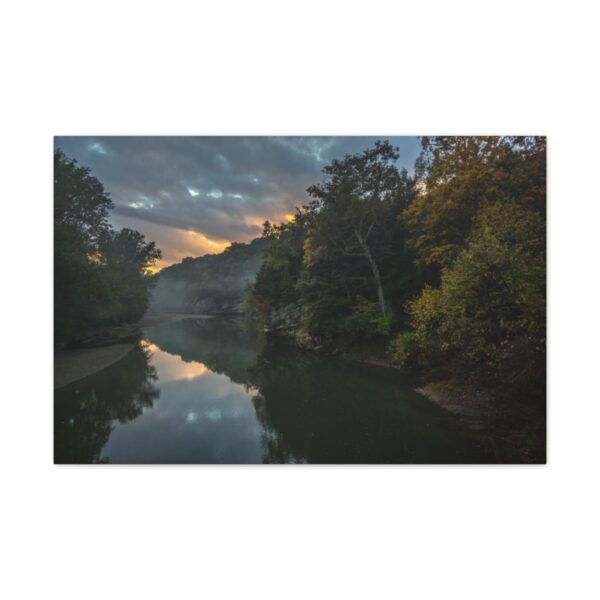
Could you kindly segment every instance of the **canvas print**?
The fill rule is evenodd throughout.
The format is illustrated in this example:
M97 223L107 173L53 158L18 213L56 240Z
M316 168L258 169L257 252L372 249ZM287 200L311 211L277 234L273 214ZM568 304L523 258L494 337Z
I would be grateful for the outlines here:
M460 464L545 463L546 451L546 140L543 136L495 136L257 137L55 137L54 147L54 462L58 464Z

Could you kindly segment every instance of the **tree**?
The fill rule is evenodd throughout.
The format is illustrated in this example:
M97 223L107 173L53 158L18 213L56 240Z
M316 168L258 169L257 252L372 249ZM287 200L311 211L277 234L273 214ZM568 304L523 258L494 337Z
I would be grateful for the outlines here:
M114 206L108 194L99 180L92 176L88 168L78 166L77 161L67 158L60 149L54 152L54 218L55 232L63 239L69 238L91 252L98 250L98 244L100 240L110 229L108 222L109 212Z
M91 175L90 171L57 150L54 155L54 175L55 205L54 209L55 335L57 341L66 342L85 336L94 331L112 324L139 319L146 309L150 287L153 281L145 271L161 256L154 242L146 243L142 234L129 228L114 232L107 220L113 204L100 181Z
M307 221L309 217L308 211L298 210L296 216L291 222L274 225L266 221L263 228L263 239L268 240L268 244L265 249L263 262L256 276L256 281L252 290L258 310L264 315L268 314L272 309L285 305L289 305L299 301L299 291L298 286L303 266L304 245Z
M101 254L103 263L113 282L113 295L117 298L120 305L119 313L124 321L135 321L141 318L147 309L150 289L155 283L154 277L147 271L163 255L153 242L146 242L144 235L135 230L124 228L116 232L112 231L104 237L101 243Z
M156 246L154 242L146 242L144 235L137 231L128 228L124 228L116 232L111 231L102 241L101 250L107 266L124 276L143 277L152 266L162 257L162 253Z
M465 246L477 212L486 206L499 203L512 202L545 215L546 168L546 138L526 137L466 136L422 137L422 151L417 161L415 170L421 192L404 213L403 218L408 227L412 245L417 253L420 264L435 266L438 270L450 266Z
M335 160L324 169L325 180L309 188L310 201L298 211L291 222L274 225L266 221L262 237L270 242L263 265L251 290L252 304L264 318L285 321L284 328L290 328L291 321L298 320L296 330L309 336L316 344L334 349L371 339L385 337L394 317L403 316L404 303L417 292L413 255L406 243L406 225L396 217L411 201L415 194L414 181L405 170L399 171L396 166L397 152L388 142L379 142L372 148L339 161Z
M317 240L317 244L333 245L336 252L344 256L366 259L370 270L377 297L379 308L383 317L390 317L389 307L384 290L376 248L376 238L382 234L381 230L392 205L396 205L405 191L404 183L395 163L399 156L398 151L387 142L377 141L375 147L355 155L347 155L341 160L334 160L323 169L325 180L308 188L308 192L316 201L315 208L318 212L314 230L311 234Z
M519 354L519 365L513 365L522 376L527 370L539 372L543 360L545 344L545 235L543 218L534 211L525 209L517 203L489 206L477 215L473 232L453 265L442 270L440 289L426 287L411 307L414 327L419 344L432 363L441 362L459 369L462 374L482 378L496 379L510 359Z

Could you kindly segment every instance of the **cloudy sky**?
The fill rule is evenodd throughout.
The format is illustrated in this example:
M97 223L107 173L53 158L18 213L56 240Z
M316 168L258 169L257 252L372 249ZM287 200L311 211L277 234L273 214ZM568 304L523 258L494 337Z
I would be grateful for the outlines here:
M400 151L399 166L412 170L419 148L418 138L413 137L55 137L55 146L84 166L90 167L93 175L101 180L116 206L110 218L115 228L128 227L136 229L158 244L163 253L160 268L179 261L184 257L220 252L232 241L246 242L260 235L264 220L282 221L307 199L306 188L321 179L321 169L333 158L361 151L378 139L389 139Z

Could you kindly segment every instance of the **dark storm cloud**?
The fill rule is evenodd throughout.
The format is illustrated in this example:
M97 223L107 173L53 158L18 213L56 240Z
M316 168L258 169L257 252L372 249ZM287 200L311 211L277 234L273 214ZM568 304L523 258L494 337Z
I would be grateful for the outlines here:
M399 164L411 170L418 151L418 139L405 137L86 137L57 137L54 144L81 164L91 168L93 174L101 180L115 203L114 223L123 226L131 220L182 230L193 230L210 239L222 241L247 241L260 234L260 223L267 219L278 221L306 201L306 187L320 180L322 167L332 159L363 150L377 139L387 139L400 148L401 156Z

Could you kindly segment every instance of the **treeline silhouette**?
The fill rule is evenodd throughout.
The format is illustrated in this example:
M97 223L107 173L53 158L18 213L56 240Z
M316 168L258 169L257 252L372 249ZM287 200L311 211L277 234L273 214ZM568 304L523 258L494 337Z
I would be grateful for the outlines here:
M150 288L155 280L147 271L162 255L153 242L146 242L144 236L137 231L125 228L115 232L108 222L108 216L113 204L101 182L90 174L89 170L57 150L54 154L54 257L55 343L62 344L75 341L108 326L138 321L147 309Z

